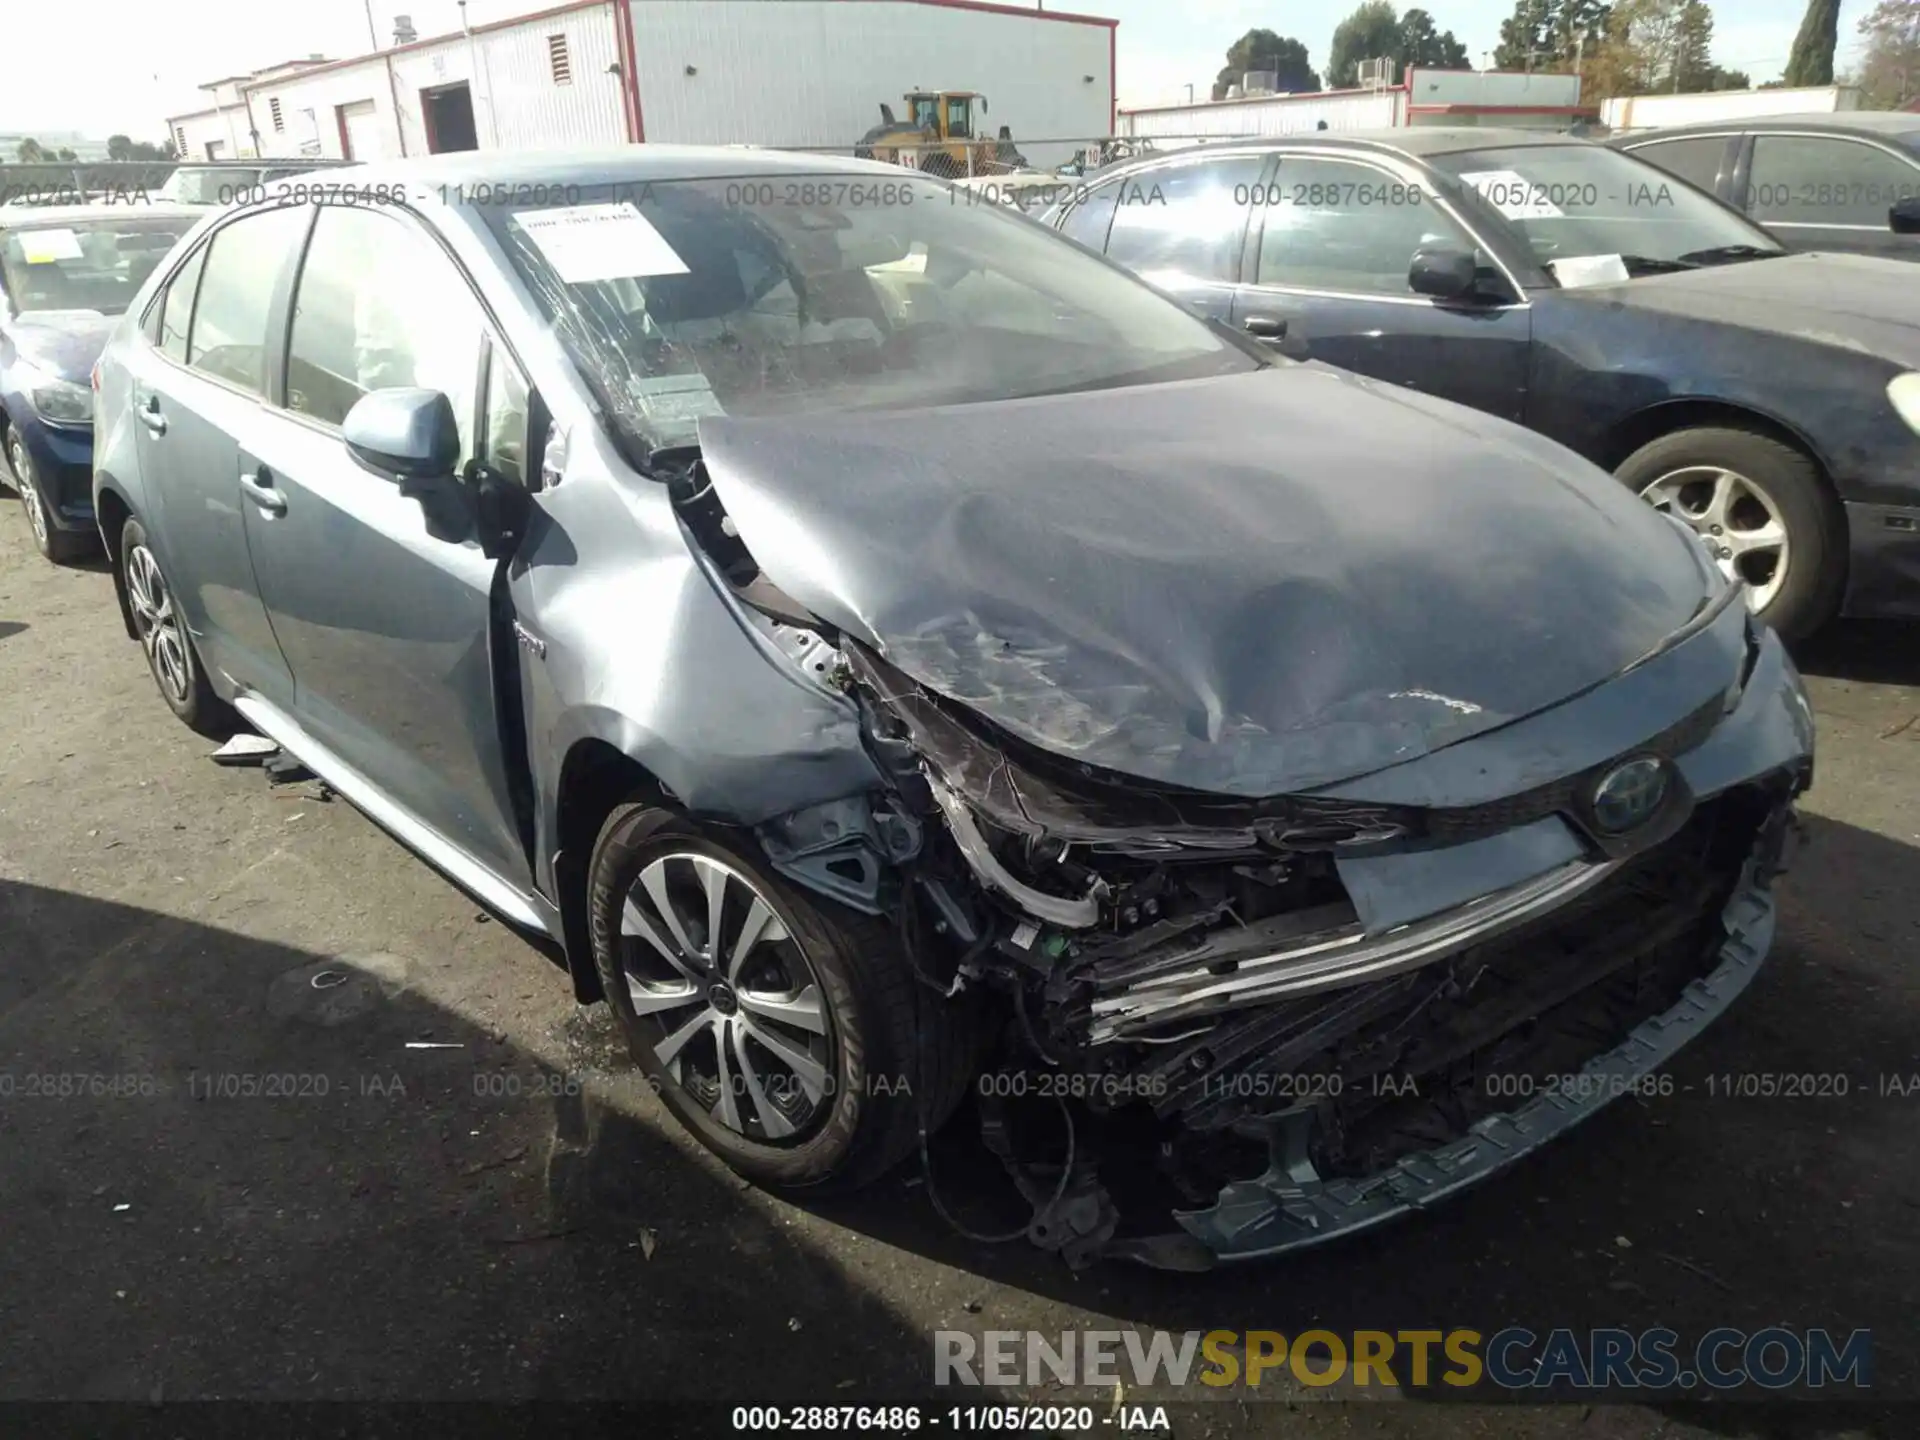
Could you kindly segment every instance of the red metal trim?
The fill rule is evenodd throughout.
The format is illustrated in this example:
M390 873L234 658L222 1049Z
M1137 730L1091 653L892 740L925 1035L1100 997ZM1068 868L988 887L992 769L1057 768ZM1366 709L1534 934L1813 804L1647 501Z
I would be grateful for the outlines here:
M355 102L347 102L347 104L336 104L334 108L341 154L341 158L351 161L357 158L353 155L345 115L347 105Z
M630 0L614 0L614 18L617 55L621 67L623 115L628 143L644 142L644 122L640 99L637 69L637 42L634 32Z
M902 0L902 3L918 4L935 8L951 8L1010 15L1024 18L1118 27L1118 19L1071 12L1042 10L981 0Z

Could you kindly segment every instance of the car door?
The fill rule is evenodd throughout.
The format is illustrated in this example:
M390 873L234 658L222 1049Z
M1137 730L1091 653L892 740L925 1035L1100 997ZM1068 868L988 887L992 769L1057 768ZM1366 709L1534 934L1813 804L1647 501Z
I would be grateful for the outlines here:
M482 554L461 481L404 485L360 466L345 448L340 426L359 397L376 389L416 386L445 392L461 424L461 472L494 459L511 478L524 451L524 437L508 433L501 395L527 391L506 351L495 348L482 307L453 259L412 218L370 207L322 205L292 295L278 408L246 457L255 485L243 518L267 611L294 678L296 719L305 730L417 820L502 879L525 886L530 872L502 749L493 647L493 594L500 563Z
M1248 281L1235 294L1231 320L1256 334L1284 337L1284 353L1316 359L1519 421L1524 417L1532 316L1522 292L1460 218L1414 170L1367 154L1319 151L1280 153L1256 211L1257 233L1249 239ZM1425 247L1474 253L1481 263L1483 291L1467 301L1444 301L1413 293L1407 277L1414 253Z
M1889 225L1889 209L1900 200L1920 196L1920 159L1878 142L1851 136L1761 130L1751 136L1750 149L1735 183L1742 208L1792 250L1844 251L1920 260L1920 236L1894 234Z
M208 667L282 704L291 700L292 683L259 594L243 521L242 437L256 424L266 394L270 320L281 303L310 217L304 209L286 209L243 215L218 229L172 277L162 304L161 344L140 347L129 393L142 427L140 467L156 506L157 542L196 646Z
M1268 160L1262 151L1183 156L1135 170L1097 186L1061 220L1061 231L1106 255L1197 312L1228 322L1252 204Z

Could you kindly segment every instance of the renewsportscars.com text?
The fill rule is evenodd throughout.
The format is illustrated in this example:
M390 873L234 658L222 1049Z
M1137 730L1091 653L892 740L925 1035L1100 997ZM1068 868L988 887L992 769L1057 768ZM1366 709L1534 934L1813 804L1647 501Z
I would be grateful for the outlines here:
M1722 1326L1687 1342L1673 1329L1561 1328L1539 1331L1515 1326L1487 1334L1472 1329L1306 1331L1072 1331L1050 1334L1028 1331L934 1332L934 1383L939 1386L1034 1386L1049 1382L1089 1386L1258 1387L1264 1382L1402 1388L1494 1386L1505 1390L1637 1390L1826 1387L1868 1388L1871 1383L1871 1332L1771 1327L1748 1331Z

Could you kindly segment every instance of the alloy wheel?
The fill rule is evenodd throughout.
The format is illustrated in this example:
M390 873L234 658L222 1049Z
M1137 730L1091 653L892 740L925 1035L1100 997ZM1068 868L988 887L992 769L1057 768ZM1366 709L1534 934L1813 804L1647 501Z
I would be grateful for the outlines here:
M1674 470L1654 480L1639 493L1644 500L1684 521L1702 537L1723 573L1748 585L1751 609L1764 610L1784 585L1791 560L1791 539L1778 502L1760 485L1743 474L1717 466L1697 465Z
M177 704L185 704L191 694L193 677L186 640L173 598L155 559L145 545L134 545L127 553L125 565L128 596L138 635L157 683Z
M49 524L32 470L31 461L17 432L8 438L8 458L19 494L37 543L43 551L49 543Z
M711 855L685 850L654 859L641 870L623 901L620 927L622 963L634 1012L658 1025L653 1051L665 1075L722 1126L754 1141L787 1142L804 1139L831 1112L835 1041L821 986L807 958L764 894L745 876Z

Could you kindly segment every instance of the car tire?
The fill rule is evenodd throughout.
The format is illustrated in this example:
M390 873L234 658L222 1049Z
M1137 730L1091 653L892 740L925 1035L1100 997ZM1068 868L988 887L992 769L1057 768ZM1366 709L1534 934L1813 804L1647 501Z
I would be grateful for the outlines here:
M118 563L136 633L161 696L181 721L198 733L221 739L236 729L237 715L213 690L185 622L174 600L174 590L162 571L139 521L130 517L122 529Z
M1845 520L1810 456L1770 436L1741 428L1711 426L1685 429L1661 436L1639 448L1618 467L1615 475L1637 494L1691 524L1712 547L1768 533L1752 524L1723 526L1724 533L1712 529L1715 500L1724 493L1733 495L1736 515L1749 522L1769 510L1786 537L1779 555L1786 572L1756 613L1786 639L1801 638L1822 626L1838 607L1846 566ZM1753 561L1765 562L1764 544L1758 550L1733 554L1729 559L1751 581ZM1723 491L1718 475L1731 476L1731 487Z
M716 830L646 804L625 804L608 816L594 848L588 876L589 934L602 989L639 1066L665 1105L697 1139L736 1172L766 1186L814 1191L855 1189L878 1178L915 1148L923 1118L929 1134L947 1118L962 1097L978 1055L971 1004L937 997L911 974L897 933L883 921L810 897L774 874L733 832ZM701 913L715 883L725 886L720 964L703 969L694 963L707 943ZM811 985L822 1032L769 1021L767 994L792 996L790 1013L803 1014ZM727 964L758 903L767 906L774 925L733 969ZM792 1068L758 1041L771 1030L789 1053L806 1043L818 1097L809 1094L802 1070ZM731 1035L729 1085L708 1062L724 1042ZM662 925L661 890L683 926L678 936ZM806 1113L768 1116L773 1097ZM753 993L752 967L758 965L763 982L784 988ZM740 987L717 999L709 982L717 978ZM742 1016L753 1033L741 1040Z
M58 529L40 493L30 456L18 431L10 428L6 436L7 461L14 487L26 513L30 532L37 548L43 557L56 564L66 564L85 556L95 548L92 535Z

